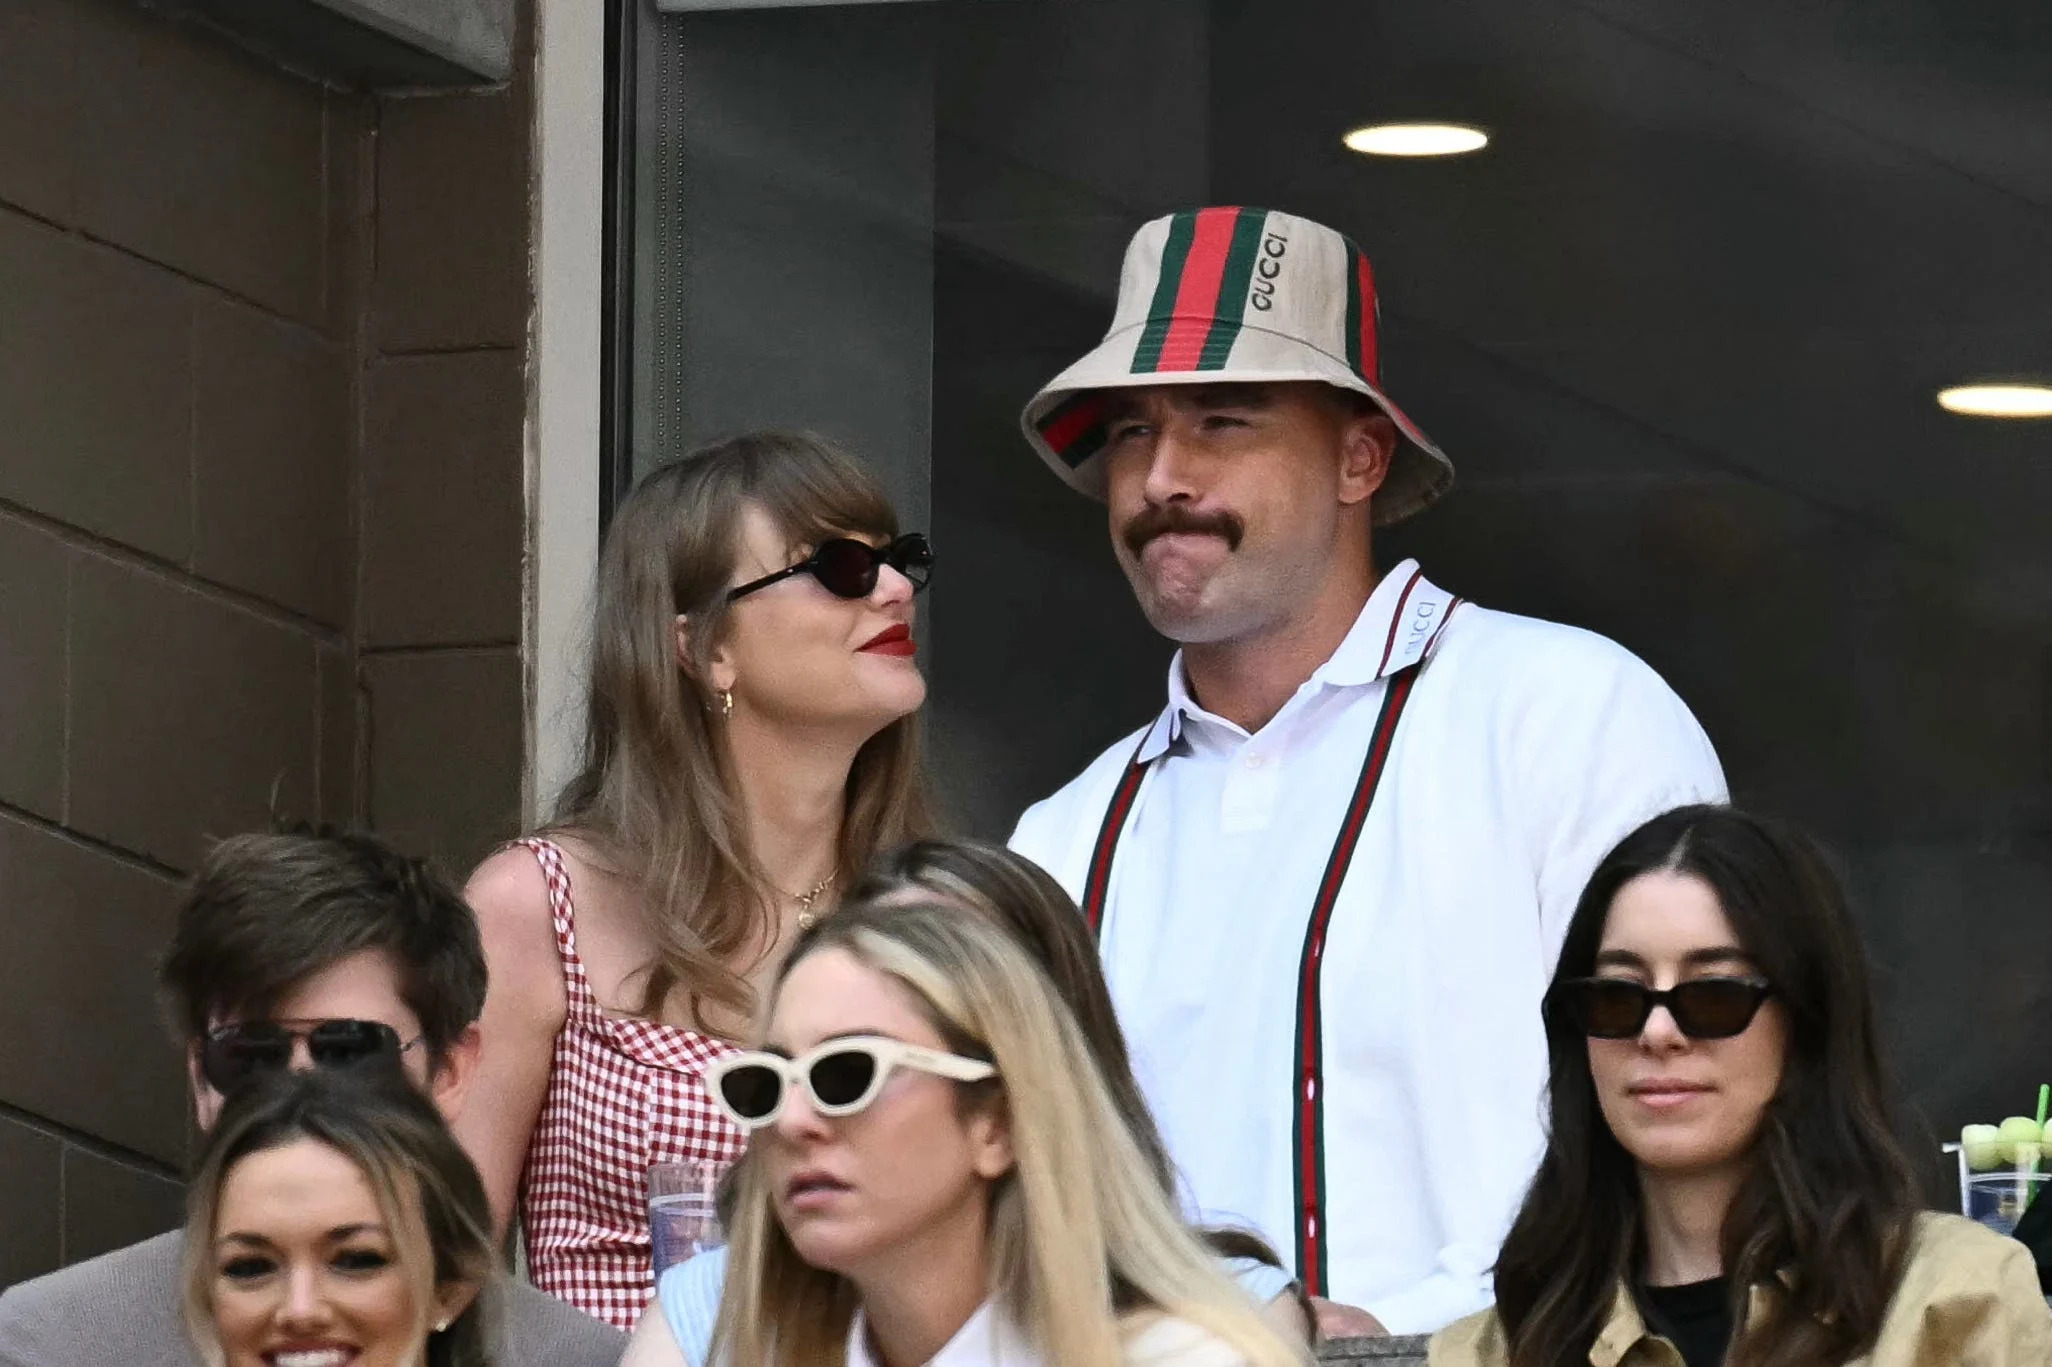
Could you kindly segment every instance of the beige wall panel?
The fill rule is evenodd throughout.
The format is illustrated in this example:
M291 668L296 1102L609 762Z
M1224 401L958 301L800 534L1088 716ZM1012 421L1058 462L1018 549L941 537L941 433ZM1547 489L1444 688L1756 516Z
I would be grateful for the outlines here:
M519 833L522 730L520 666L516 649L369 657L365 664L371 716L370 814L376 829L410 851L434 856L448 873L460 878L496 843Z
M56 821L62 817L65 714L67 551L56 539L20 521L0 513L0 800Z
M523 377L520 356L513 351L408 357L379 363L371 374L364 472L362 616L366 647L511 643L519 638L524 507L522 476Z
M0 495L54 518L174 561L184 562L191 542L190 404L191 287L139 261L0 209Z
M512 90L487 94L392 98L381 101L377 145L377 280L374 295L374 341L384 354L523 344L527 325L528 224L527 102Z
M361 733L362 691L358 680L355 655L338 648L323 646L318 652L320 702L319 799L321 821L338 826L358 825L359 789L358 764Z
M80 103L75 212L78 227L301 321L318 324L325 317L326 200L323 125L324 96L319 86L270 67L189 25L176 24L120 0L77 0L82 32L77 61L93 97Z
M5 1212L5 1238L0 1240L0 1287L58 1267L62 1257L62 1176L63 1146L56 1138L8 1119L0 1119L0 1210Z
M0 7L0 200L47 218L67 222L71 211L74 136L77 87L74 79L76 36L75 4L62 0L10 0Z
M153 969L167 939L175 906L175 883L46 830L0 813L0 888L6 889L6 913L0 916L0 1038L16 1042L0 1052L0 1100L169 1163L182 1158L188 1109L180 1055L161 1020Z
M64 1151L64 1261L70 1265L174 1229L183 1223L183 1191L181 1185L164 1176L69 1146Z
M272 810L298 818L312 815L317 741L316 651L300 632L144 571L83 554L74 570L70 825L74 828L175 867L190 868L210 839L267 826Z
M195 332L194 465L194 568L202 577L250 592L332 627L346 627L350 619L350 424L348 420L348 368L341 350L307 330L216 296L199 302Z

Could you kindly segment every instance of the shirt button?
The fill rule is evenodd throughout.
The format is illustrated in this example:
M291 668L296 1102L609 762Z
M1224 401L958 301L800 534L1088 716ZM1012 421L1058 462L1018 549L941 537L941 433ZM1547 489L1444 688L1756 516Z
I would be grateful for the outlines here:
M1244 762L1247 769L1261 769L1267 761L1264 756L1256 754L1247 756Z

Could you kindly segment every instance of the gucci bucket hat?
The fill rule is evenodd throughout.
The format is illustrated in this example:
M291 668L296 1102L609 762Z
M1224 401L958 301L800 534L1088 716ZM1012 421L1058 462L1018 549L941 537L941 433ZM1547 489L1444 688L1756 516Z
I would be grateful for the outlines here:
M1326 226L1289 214L1249 207L1212 207L1165 216L1141 227L1126 251L1112 326L1098 346L1047 384L1023 410L1022 431L1047 464L1076 491L1103 499L1106 390L1172 384L1317 381L1364 395L1389 416L1401 437L1388 477L1372 503L1378 526L1402 521L1437 500L1454 482L1452 463L1381 390L1377 301L1371 264L1356 243Z

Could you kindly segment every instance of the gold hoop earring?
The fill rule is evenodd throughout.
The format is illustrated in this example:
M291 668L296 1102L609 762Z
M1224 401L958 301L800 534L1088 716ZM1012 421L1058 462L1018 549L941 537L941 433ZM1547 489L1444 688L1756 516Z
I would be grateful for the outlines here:
M734 706L732 690L722 689L716 691L720 713L722 720L731 718Z

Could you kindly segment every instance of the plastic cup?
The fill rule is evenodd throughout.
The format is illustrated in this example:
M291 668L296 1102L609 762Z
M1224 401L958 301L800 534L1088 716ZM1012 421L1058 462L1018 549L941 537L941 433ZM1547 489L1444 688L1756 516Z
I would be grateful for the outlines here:
M2033 1201L2051 1199L2047 1194L2052 1188L2052 1172L2018 1173L2011 1170L1971 1174L1968 1179L1965 1214L2001 1234L2012 1235L2023 1213Z
M648 1191L653 1276L660 1278L665 1271L705 1251L722 1246L726 1240L716 1212L716 1190L728 1164L705 1160L678 1160L655 1163L649 1170Z

